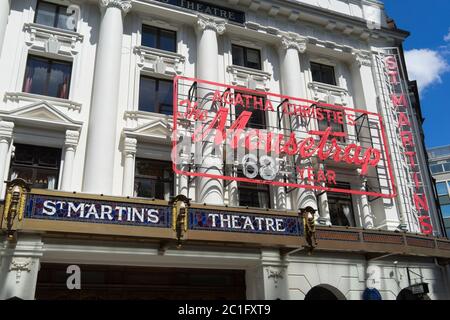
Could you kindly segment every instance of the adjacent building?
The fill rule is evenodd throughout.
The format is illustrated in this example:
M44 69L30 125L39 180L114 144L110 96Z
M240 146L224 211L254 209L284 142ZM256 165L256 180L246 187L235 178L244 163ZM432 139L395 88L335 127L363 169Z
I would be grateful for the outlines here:
M428 149L428 153L430 168L432 174L435 181L438 200L440 206L440 210L443 218L447 237L450 235L450 146L444 146L440 147L436 147Z
M362 299L371 296L386 299L449 299L449 269L450 247L437 212L423 141L421 122L403 63L402 43L409 34L387 19L382 2L375 0L229 0L225 1L157 0L3 0L0 4L0 178L10 183L0 184L2 243L0 250L0 298L49 299L180 299ZM201 152L197 148L174 152L172 148L195 136L194 120L203 121L203 129L215 120L228 129L243 124L248 135L244 143L245 161L224 163L231 150L214 134L211 141L200 139ZM82 290L66 288L67 276L80 270ZM305 229L304 210L314 210L315 234ZM199 152L206 156L195 162ZM259 154L264 147L269 155Z

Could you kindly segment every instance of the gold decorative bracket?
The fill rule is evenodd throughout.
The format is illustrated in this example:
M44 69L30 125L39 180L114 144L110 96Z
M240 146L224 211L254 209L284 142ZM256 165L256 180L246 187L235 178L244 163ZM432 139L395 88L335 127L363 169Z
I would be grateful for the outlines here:
M172 229L176 232L177 240L177 248L181 248L182 244L182 240L188 228L188 212L190 205L190 199L183 195L178 195L169 201L169 205L172 205Z
M17 228L16 223L22 221L24 216L25 209L27 196L31 189L31 185L22 179L15 179L11 181L6 181L6 190L4 210L2 225L2 229L6 224L6 231L8 240L14 240Z

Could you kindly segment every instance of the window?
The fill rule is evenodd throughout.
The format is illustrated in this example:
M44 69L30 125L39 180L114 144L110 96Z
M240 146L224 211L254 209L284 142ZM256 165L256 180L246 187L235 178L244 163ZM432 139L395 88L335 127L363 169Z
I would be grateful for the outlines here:
M444 172L442 164L432 164L431 166L430 164L430 169L433 174L440 173Z
M32 188L51 189L56 189L58 185L58 181L60 165L61 153L60 149L42 147L19 144L15 144L15 155L11 162L10 173L10 180L20 178L32 184Z
M147 159L138 158L136 160L135 171L134 196L139 197L152 198L164 200L168 201L174 193L174 181L172 167L172 163L170 162Z
M232 45L232 51L233 65L241 66L245 67L250 68L261 70L261 64L260 51L258 50L236 45Z
M442 205L441 208L442 214L444 218L450 218L450 204L446 204L448 205Z
M331 128L332 132L345 132L345 127L343 124L339 124L336 119L338 118L333 117L332 112L330 112L330 117L327 116L327 112L323 111L324 119L322 120L316 120L318 121L318 125L319 131L324 131L329 127ZM329 139L333 139L334 138L338 141L342 142L346 142L344 137L338 137L330 136ZM323 110L331 110L329 109L321 107L319 107Z
M172 81L164 80L141 76L140 82L139 103L139 110L142 111L160 113L168 115L172 115L173 111L173 86Z
M258 184L242 182L238 182L239 200L239 206L259 208L264 208L262 209L270 208L270 195L269 186L264 184Z
M34 22L41 25L74 31L76 31L76 26L72 27L69 18L72 14L67 12L68 7L48 2L42 1L38 1Z
M265 98L260 96L252 95L253 98L243 97L250 94L247 93L235 92L235 95L240 94L243 99L243 103L246 104L246 99L250 100L248 109L245 105L236 104L235 109L235 114L236 120L243 111L248 111L253 112L247 124L247 127L250 128L262 129L266 128L266 115L264 109L265 102ZM253 107L257 105L261 106L261 108L256 109Z
M312 77L313 81L327 84L332 85L336 85L336 82L334 68L335 67L312 62L311 63L311 67Z
M436 182L437 191L439 196L442 195L448 195L447 184L446 182L438 182L437 184Z
M445 173L446 172L450 172L450 161L447 161L447 162L443 164L444 168Z
M33 56L28 57L27 63L23 87L23 92L43 95L66 99L69 97L69 92L71 76L72 66L70 62L61 61Z
M142 39L141 43L143 47L144 46L163 50L173 52L177 51L176 33L175 31L163 29L151 26L145 26L145 24L142 28Z
M356 226L355 221L352 202L352 198L350 194L327 192L330 216L331 224L337 226L347 226L352 227ZM347 183L338 183L338 187L344 189L350 189L350 185Z

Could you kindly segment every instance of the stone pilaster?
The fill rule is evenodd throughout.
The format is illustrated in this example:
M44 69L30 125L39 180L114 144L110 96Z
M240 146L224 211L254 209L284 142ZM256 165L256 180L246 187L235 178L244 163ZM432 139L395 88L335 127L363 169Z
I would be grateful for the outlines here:
M124 142L123 157L124 155L124 166L122 188L122 196L133 196L134 190L134 175L135 157L137 150L137 139L125 137Z
M4 181L8 179L8 170L9 172L8 163L9 163L8 158L10 146L13 136L14 122L0 121L0 179L2 179L0 182L0 199L3 199L5 190L5 185Z
M64 191L72 191L73 165L77 146L79 140L80 132L76 130L67 130L66 133L64 147L64 165L62 174L61 189Z

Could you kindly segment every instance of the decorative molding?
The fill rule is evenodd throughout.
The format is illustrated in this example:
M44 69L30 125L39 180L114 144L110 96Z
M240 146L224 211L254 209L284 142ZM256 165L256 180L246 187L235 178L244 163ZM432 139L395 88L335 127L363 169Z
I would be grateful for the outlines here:
M125 137L124 140L124 152L126 156L135 156L135 155L137 151L137 139L135 138Z
M65 147L74 148L76 148L78 144L80 135L80 132L77 130L66 130L65 141Z
M138 57L138 67L146 71L170 76L182 74L184 71L185 57L177 53L170 52L158 49L142 46L138 46L134 48L134 52Z
M77 111L81 111L82 104L66 99L59 98L29 93L21 92L5 92L5 101L11 101L16 103L25 102L31 102L35 103L42 102L48 102L55 106L67 108L67 109Z
M307 87L313 91L313 96L314 100L323 102L331 104L346 106L347 104L347 98L349 95L348 90L340 87L322 83L318 82L310 82Z
M222 35L225 31L226 29L225 24L226 26L226 21L222 19L213 18L205 15L199 14L198 15L197 26L199 30L203 31L204 30L212 30L216 32L217 34Z
M125 14L126 14L131 10L132 6L131 1L129 0L100 0L100 7L103 8L114 7L119 9Z
M30 272L31 268L34 263L33 259L31 258L20 257L16 257L12 259L9 269L10 272L15 270L16 274L16 283L19 284L21 279L22 273L23 272Z
M282 35L281 38L281 42L282 48L286 50L289 49L294 49L298 51L299 53L303 53L306 51L307 47L307 42L308 42L307 38L304 38L291 33L288 35Z
M53 129L60 128L79 130L83 123L72 119L63 112L59 110L48 102L46 101L39 101L28 105L24 106L8 111L0 112L0 119L13 121L17 125L19 122L26 125L36 126L40 126L44 128L51 126Z
M0 121L0 141L4 141L5 139L9 144L9 142L11 139L13 134L14 124L13 122L5 121Z
M255 69L239 66L233 65L227 67L227 71L231 77L231 83L234 85L246 87L254 90L257 89L262 90L269 91L269 82L272 76L270 73Z
M354 51L353 54L357 63L359 67L364 66L372 67L372 57L370 53L371 52L359 51Z
M36 50L38 50L53 54L59 54L69 56L76 55L80 50L81 43L83 42L84 36L79 33L73 31L50 27L34 23L24 23L24 31L26 35L26 39L25 41L26 45Z

